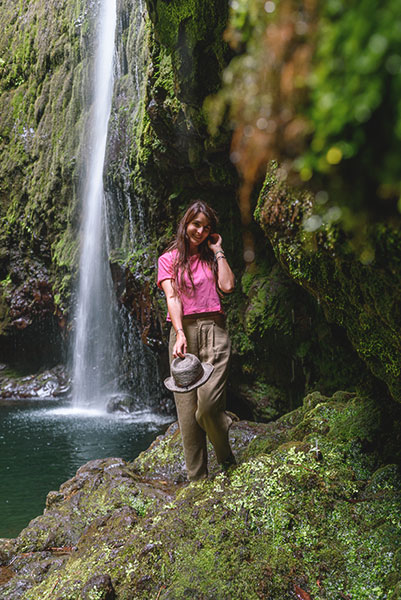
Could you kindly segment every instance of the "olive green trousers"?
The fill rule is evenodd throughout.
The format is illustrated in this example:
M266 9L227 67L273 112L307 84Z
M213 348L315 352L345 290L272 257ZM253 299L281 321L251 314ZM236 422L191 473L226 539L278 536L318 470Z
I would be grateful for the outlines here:
M213 364L214 368L212 374L206 383L196 389L183 393L174 393L175 401L182 440L188 479L192 481L207 477L207 457L206 434L214 448L218 462L222 463L232 455L228 437L228 432L233 419L225 412L226 398L225 388L230 358L231 344L225 325L225 319L223 315L208 315L210 316L191 318L186 316L183 320L183 327L187 341L187 352L196 355L201 361ZM169 354L171 364L173 348L177 336L172 326L170 333Z

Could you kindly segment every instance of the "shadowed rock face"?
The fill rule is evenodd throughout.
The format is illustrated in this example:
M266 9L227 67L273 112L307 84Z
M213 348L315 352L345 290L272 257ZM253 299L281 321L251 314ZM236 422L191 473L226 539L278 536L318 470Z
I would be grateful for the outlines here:
M235 422L229 433L238 464L227 473L220 473L211 451L210 479L186 486L180 435L176 423L131 464L116 458L93 461L78 470L76 476L61 486L60 490L49 494L45 513L31 522L15 540L3 540L0 545L0 593L9 600L49 598L57 592L57 598L77 600L96 591L103 598L146 599L150 597L171 598L269 598L273 600L290 600L296 592L336 600L340 595L367 599L372 588L389 597L400 585L396 550L401 538L401 499L398 467L387 459L400 460L398 433L380 403L364 400L346 392L339 392L330 398L314 393L306 397L302 407L273 423Z
M77 0L64 5L54 1L15 2L10 2L0 16L0 23L5 34L0 41L2 79L0 83L0 183L0 217L5 219L0 232L0 339L5 361L13 349L16 359L23 352L28 360L37 358L35 340L41 342L42 354L34 368L59 361L70 330L68 321L77 269L78 233L80 222L80 182L82 159L89 151L81 137L87 121L90 95L89 60L92 54L96 3ZM154 284L155 257L169 240L172 225L183 206L192 198L202 194L215 199L221 209L232 203L236 177L228 156L229 132L211 141L202 107L205 96L218 89L222 69L232 55L222 37L228 14L228 5L209 2L198 7L191 3L163 3L149 8L154 30L150 26L145 3L118 2L117 53L117 74L110 126L105 173L105 185L116 230L110 237L110 259L118 297L140 324L143 338L155 347L160 336L160 310ZM139 35L138 23L146 21L148 28ZM138 98L142 75L145 83ZM229 207L230 217L239 212Z
M374 375L386 384L394 400L401 402L401 343L399 333L401 322L400 306L398 300L401 290L401 278L399 266L399 256L401 245L401 237L398 229L389 224L380 223L372 225L364 240L376 259L368 264L363 264L352 249L351 239L339 225L329 224L322 226L318 232L308 235L303 228L303 221L312 215L312 198L310 194L292 189L277 179L277 170L274 166L268 173L259 198L256 215L275 251L278 260L291 277L316 298L323 309L327 321L343 327L356 352Z

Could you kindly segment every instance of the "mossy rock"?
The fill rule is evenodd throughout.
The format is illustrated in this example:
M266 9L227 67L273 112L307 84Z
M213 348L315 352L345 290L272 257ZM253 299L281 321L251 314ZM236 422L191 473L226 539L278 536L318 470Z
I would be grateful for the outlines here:
M401 315L395 299L399 297L401 286L399 263L401 236L397 229L382 223L372 226L365 236L365 243L372 248L374 259L366 264L352 248L351 241L339 224L323 224L315 234L306 232L302 224L313 214L313 198L311 193L291 188L277 178L277 165L273 164L268 171L264 185L260 193L255 216L271 243L278 259L289 275L316 298L323 308L327 321L336 323L345 329L353 347L375 376L385 382L394 400L401 401L401 345L399 333Z
M298 406L307 392L317 389L329 396L339 389L355 390L374 379L366 366L358 356L341 328L327 322L321 307L311 295L294 282L277 262L268 243L261 239L257 246L266 250L259 253L256 261L243 275L240 282L242 289L235 291L227 306L228 320L233 346L232 388L234 397L249 407L255 420L267 421L273 419Z
M8 599L42 599L79 600L97 577L111 585L118 599L137 600L151 597L183 599L269 598L273 600L290 600L296 594L324 600L338 600L339 595L364 600L389 597L397 598L399 583L397 569L401 535L401 506L400 483L395 466L382 464L377 448L368 453L360 444L372 438L377 404L356 397L348 398L341 392L336 399L315 395L288 417L269 424L235 423L230 434L239 464L225 474L213 467L210 479L187 485L173 483L181 472L182 453L178 429L174 427L130 465L116 459L91 463L60 489L64 499L56 499L42 517L52 529L51 515L70 515L79 538L58 537L59 544L73 540L74 547L53 548L36 532L38 521L34 521L13 543L6 554L3 547L3 561L7 557L16 573L0 590ZM357 429L353 424L356 407L370 415ZM321 432L318 420L325 416L328 432ZM304 424L302 431L303 439L296 439L296 430L301 433L300 424ZM340 413L343 425L336 439ZM19 554L29 548L32 554Z

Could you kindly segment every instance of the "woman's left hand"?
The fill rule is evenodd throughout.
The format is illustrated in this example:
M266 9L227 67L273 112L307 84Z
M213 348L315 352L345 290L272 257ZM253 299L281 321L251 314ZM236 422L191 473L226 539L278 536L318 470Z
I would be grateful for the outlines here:
M213 234L212 233L208 241L208 245L211 250L215 253L220 250L222 250L222 239L220 235L216 233Z

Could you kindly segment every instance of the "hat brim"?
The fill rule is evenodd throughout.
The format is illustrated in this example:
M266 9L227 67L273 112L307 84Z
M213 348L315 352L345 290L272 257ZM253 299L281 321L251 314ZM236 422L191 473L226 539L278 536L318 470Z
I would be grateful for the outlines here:
M209 363L202 363L202 365L204 372L202 377L193 384L189 386L183 387L179 387L176 385L172 376L169 377L164 380L164 384L170 391L178 393L184 393L195 389L199 387L204 384L208 380L214 369L213 365Z

